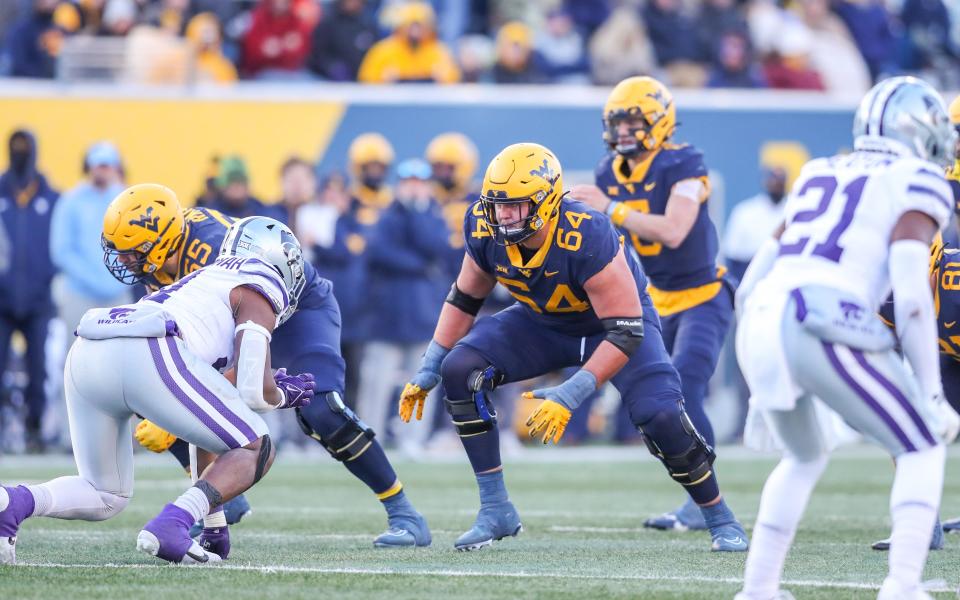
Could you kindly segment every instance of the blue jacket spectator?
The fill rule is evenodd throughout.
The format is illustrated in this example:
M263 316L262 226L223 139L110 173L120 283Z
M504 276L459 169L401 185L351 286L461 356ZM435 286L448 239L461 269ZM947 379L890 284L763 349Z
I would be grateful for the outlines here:
M675 62L708 62L709 58L701 46L695 21L688 15L683 13L679 0L651 0L643 7L643 17L659 63L663 67Z
M716 61L707 81L708 87L719 88L759 88L766 87L766 81L761 70L754 60L750 40L746 34L737 30L732 30L723 34L719 40Z
M870 71L871 77L875 82L882 73L894 73L897 69L895 57L897 43L892 27L891 18L882 0L857 1L853 0L834 0L832 7L848 28Z
M550 81L558 83L581 84L589 83L589 62L582 35L574 28L574 23L570 15L562 9L554 9L548 13L544 29L537 35L536 46L541 62L540 62L543 73Z
M949 59L959 56L951 38L951 19L943 0L905 0L901 10L900 17L907 34L904 51L901 60L901 67L910 70L930 68L945 68ZM952 65L955 70L958 65Z
M9 33L7 41L10 57L10 74L15 77L46 78L54 78L55 72L56 58L63 40L63 32L54 23L54 13L60 0L35 0L33 4L33 12L13 25Z
M26 339L26 361L29 380L23 396L28 409L25 424L28 451L41 451L40 425L46 404L44 385L46 378L46 360L45 347L49 321L53 314L50 286L55 270L49 251L51 218L58 194L36 168L36 145L34 137L28 131L14 131L9 140L10 168L0 176L0 372L4 371L8 363L11 335L19 330Z

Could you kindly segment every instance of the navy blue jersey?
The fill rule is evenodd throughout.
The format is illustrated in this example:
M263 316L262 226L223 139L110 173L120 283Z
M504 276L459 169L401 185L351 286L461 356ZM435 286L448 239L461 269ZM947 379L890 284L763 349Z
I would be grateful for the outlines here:
M622 245L622 239L606 216L577 201L561 200L558 218L549 224L549 234L544 245L525 261L517 245L504 246L495 242L480 203L474 203L464 219L464 234L467 252L482 270L494 276L524 308L534 321L546 327L569 335L588 336L603 331L603 327L589 303L584 284L613 260ZM647 283L642 271L630 252L625 254L639 291L643 292Z
M953 193L954 209L955 214L960 215L960 181L955 177L953 173L948 173L947 180Z
M653 287L650 292L661 316L670 314L709 300L719 292L716 258L718 250L718 238L704 199L692 228L679 248L671 249L659 243L646 241L622 228L622 232L631 242ZM596 170L595 177L596 184L611 200L624 202L630 208L646 213L663 215L674 184L687 179L701 179L708 187L707 172L701 152L689 145L665 144L662 148L628 174L623 171L629 168L622 156L612 153L602 159ZM709 288L681 298L670 292L689 292L709 285Z
M221 244L230 225L237 220L212 209L202 208L188 208L183 210L185 222L184 237L181 246L182 250L175 281L203 267L213 263L218 256ZM330 282L318 276L312 265L306 261L305 265L306 285L300 297L299 308L306 308L331 292ZM163 284L151 275L144 282L152 288L158 288L170 283Z

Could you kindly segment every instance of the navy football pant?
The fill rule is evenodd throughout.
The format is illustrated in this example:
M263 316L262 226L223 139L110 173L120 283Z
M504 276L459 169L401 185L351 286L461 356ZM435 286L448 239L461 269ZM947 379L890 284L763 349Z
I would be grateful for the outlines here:
M709 381L715 370L733 315L733 293L726 283L713 299L689 309L661 318L663 329L663 341L679 374L687 412L697 429L711 446L715 445L714 432L704 409L704 402L707 394Z
M27 407L26 428L29 433L39 433L41 422L46 406L46 396L44 388L46 377L46 362L45 346L51 314L42 311L42 313L19 316L8 313L0 313L0 373L4 372L8 366L10 343L13 332L19 330L26 339L25 359L28 377L24 400Z
M940 353L940 365L941 377L944 390L944 394L948 402L955 411L960 412L960 361L948 355Z

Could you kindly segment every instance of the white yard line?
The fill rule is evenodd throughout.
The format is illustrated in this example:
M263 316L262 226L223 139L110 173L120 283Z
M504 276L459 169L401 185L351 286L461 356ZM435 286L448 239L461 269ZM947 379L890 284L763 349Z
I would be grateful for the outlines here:
M574 574L566 572L484 571L443 570L439 569L390 569L302 567L283 565L233 565L220 564L209 567L224 570L261 573L265 575L286 574L311 574L379 575L459 577L543 578L577 580L660 581L715 583L741 584L743 579L732 577L680 576L644 574L615 575L611 574ZM17 568L147 570L173 568L167 565L131 564L74 564L52 563L18 563ZM879 584L868 583L816 580L785 580L782 584L784 588L801 587L859 590L879 590ZM926 589L932 592L951 592L955 590L941 581Z

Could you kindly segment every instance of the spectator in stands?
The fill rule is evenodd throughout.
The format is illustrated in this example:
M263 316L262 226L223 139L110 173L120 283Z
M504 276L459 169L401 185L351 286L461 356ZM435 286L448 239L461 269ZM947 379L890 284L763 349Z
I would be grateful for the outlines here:
M701 46L696 23L692 17L686 13L680 0L650 0L645 5L642 12L646 27L654 48L658 64L667 71L669 80L676 86L689 87L700 87L706 82L706 71L705 64L709 62L709 56Z
M186 28L185 37L191 48L192 54L192 76L194 82L232 83L237 80L237 70L222 52L222 42L219 23L213 13L204 12L194 16L189 22Z
M388 206L393 200L392 190L386 183L389 170L394 158L393 146L380 133L364 133L355 138L348 149L349 170L352 180L351 195L360 205L358 218L362 225L374 225L378 219L380 211Z
M716 63L711 72L707 83L708 87L717 88L759 88L766 87L766 81L762 71L755 62L749 37L741 30L729 30L720 37L718 49L716 53Z
M564 0L562 4L573 20L577 29L585 39L589 39L600 26L609 18L612 9L610 0Z
M50 235L50 255L60 274L53 281L52 292L59 316L68 334L63 352L63 358L73 341L73 334L84 312L91 308L120 305L131 301L130 288L116 280L104 266L101 239L103 219L107 206L124 188L121 158L118 149L110 142L98 142L89 148L84 158L83 169L86 179L62 195L53 210ZM67 442L66 418L62 395L57 403L57 415L63 426L61 442Z
M17 130L9 138L9 168L0 177L0 233L7 241L7 255L0 258L0 373L7 368L11 337L14 331L20 331L26 340L26 360L29 379L24 394L27 411L25 430L28 451L39 451L43 449L40 427L46 404L46 358L45 347L49 322L55 312L49 287L56 271L50 255L50 234L52 211L59 195L36 167L37 152L35 139L29 131Z
M844 22L851 34L866 63L873 81L878 80L882 74L896 73L896 39L893 31L892 20L883 0L833 0L832 8Z
M217 181L217 186L221 191L217 200L212 203L210 207L232 217L241 218L252 216L266 216L283 221L286 217L285 211L280 207L273 205L268 206L250 194L248 170L244 161L240 156L228 156L220 161L220 169Z
M614 85L630 76L651 74L656 66L654 51L645 28L635 9L627 6L621 6L612 12L609 18L603 23L590 40L589 49L593 82L600 85Z
M359 202L351 198L346 178L342 173L334 172L326 176L320 186L320 205L314 219L299 218L298 238L312 256L312 261L319 274L332 282L341 313L341 350L346 366L346 403L355 409L360 378L360 366L367 335L365 330L367 318L367 286L365 252L369 227L360 223L358 219ZM332 213L331 218L324 215L325 211Z
M221 191L218 186L218 179L220 168L220 156L214 155L209 158L206 169L202 191L196 198L195 203L197 207L210 208L218 201Z
M300 209L317 200L317 185L316 176L313 166L300 157L291 157L285 161L281 168L281 178L282 196L275 206L285 212L285 218L281 220L289 226L293 231L297 231L298 224L297 220Z
M102 16L100 34L107 36L122 37L127 35L137 22L138 16L138 8L134 0L107 0Z
M450 285L445 273L449 251L447 228L439 205L432 196L431 168L424 160L418 158L405 160L398 165L395 199L385 210L371 235L367 249L369 269L369 293L371 305L375 307L370 334L371 340L367 346L361 369L361 380L358 398L358 415L376 431L387 433L387 415L395 415L396 390L418 369L421 357L433 333L432 329ZM416 455L425 443L434 410L441 404L435 397L424 411L430 413L412 429L407 427L393 433L402 438L401 447Z
M802 0L800 3L802 20L810 30L813 36L810 58L810 66L820 74L826 91L846 92L852 95L862 95L873 85L868 68L843 21L829 10L829 0Z
M190 4L190 0L160 0L147 5L139 21L176 36L180 35L185 31L188 21Z
M376 26L365 13L365 0L337 0L336 4L322 19L313 31L311 49L307 62L308 69L316 75L325 79L335 81L355 81L364 56L376 40L377 35Z
M246 78L278 78L297 79L305 76L305 61L310 51L311 35L313 26L306 11L311 0L260 0L251 17L249 28L243 38L242 46L241 71Z
M574 27L574 23L569 13L561 7L549 11L543 28L536 37L535 47L541 59L541 64L544 75L550 82L558 83L579 84L589 83L589 65L582 36Z
M426 2L412 2L397 8L395 15L396 21L391 36L373 45L364 58L358 74L359 81L366 83L417 82L454 83L460 81L460 72L447 46L436 38L434 11Z
M824 85L819 73L810 66L810 58L813 42L813 34L801 23L787 23L779 30L775 48L765 59L763 64L764 74L770 87L778 89L824 90Z
M533 49L533 35L529 26L517 21L504 24L498 32L496 40L496 61L493 68L493 79L496 83L507 84L525 84L542 83L546 80L540 69L539 61Z
M704 0L696 19L696 26L700 45L703 52L708 56L716 50L720 41L720 37L727 33L732 32L748 33L747 23L735 0Z
M463 83L491 82L491 69L494 63L494 44L487 36L478 34L471 34L461 37L457 42L457 61L460 65Z
M905 0L901 10L900 18L907 34L903 53L902 66L906 69L916 71L928 71L923 75L929 79L936 77L941 80L936 83L942 86L955 86L958 82L956 71L960 68L956 60L960 57L960 50L951 38L952 28L950 16L942 0Z
M32 13L16 22L9 33L8 42L10 57L10 74L15 77L46 78L53 78L55 74L56 58L60 52L65 34L76 29L78 25L76 11L71 7L58 10L59 0L34 0ZM69 11L73 12L74 18L71 23L66 23Z

